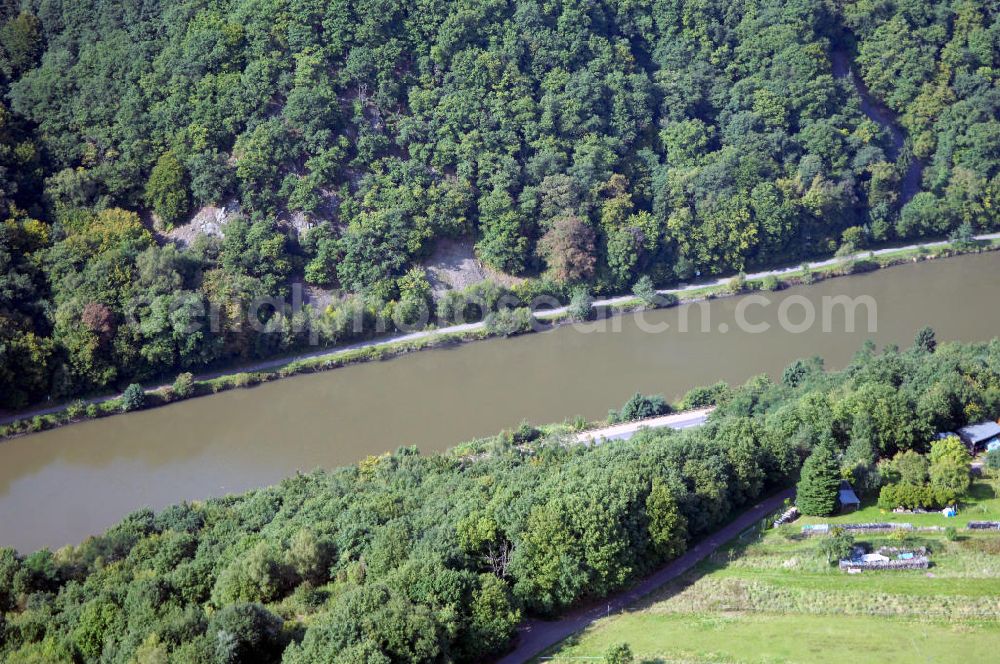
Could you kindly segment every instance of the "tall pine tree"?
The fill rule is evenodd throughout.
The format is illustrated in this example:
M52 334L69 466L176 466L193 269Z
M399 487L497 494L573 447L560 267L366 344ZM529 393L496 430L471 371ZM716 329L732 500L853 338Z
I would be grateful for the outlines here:
M796 505L803 514L815 516L825 516L831 514L837 505L840 477L839 466L832 450L827 445L820 445L814 449L803 465L799 482L797 486Z

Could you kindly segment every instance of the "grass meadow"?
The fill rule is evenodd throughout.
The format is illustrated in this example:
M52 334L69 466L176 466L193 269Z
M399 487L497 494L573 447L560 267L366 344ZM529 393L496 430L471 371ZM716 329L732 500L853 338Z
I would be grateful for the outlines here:
M996 661L1000 655L1000 533L971 533L960 530L958 540L948 541L943 532L913 533L904 544L929 548L933 565L927 570L871 572L849 575L830 565L818 549L818 539L801 536L800 525L811 522L908 521L920 526L945 525L964 526L968 520L991 520L1000 518L997 480L978 480L959 517L947 519L939 514L915 515L884 514L871 505L851 515L827 519L805 519L725 546L682 578L623 613L603 619L546 654L542 661L565 663L603 660L602 655L611 644L627 642L641 663L686 662L818 663L847 661L861 663ZM884 535L857 538L876 547L882 545L901 546L900 538Z

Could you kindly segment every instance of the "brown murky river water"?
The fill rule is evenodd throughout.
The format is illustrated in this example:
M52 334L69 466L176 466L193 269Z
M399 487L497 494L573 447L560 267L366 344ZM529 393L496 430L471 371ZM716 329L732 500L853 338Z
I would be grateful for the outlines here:
M820 354L831 368L843 366L866 339L909 346L915 330L930 323L941 340L986 340L1000 331L1000 252L910 265L768 294L770 304L735 297L607 321L607 330L582 331L567 325L545 333L417 353L383 362L369 363L182 402L162 408L83 423L0 443L0 544L25 550L74 543L111 525L127 513L144 506L158 508L185 499L200 499L273 483L299 470L343 465L408 443L426 451L438 450L518 424L523 418L538 424L581 415L596 420L638 391L676 398L692 387L721 380L740 382L760 372L776 375L794 358ZM840 306L824 317L823 298L870 296L876 307L877 331L868 333L868 308L858 306L854 332L845 331L846 316ZM782 329L779 321L782 310L791 324L799 327L811 307L816 322L807 329ZM739 328L739 312L750 325L769 324L762 334ZM648 328L665 325L669 329L652 333Z

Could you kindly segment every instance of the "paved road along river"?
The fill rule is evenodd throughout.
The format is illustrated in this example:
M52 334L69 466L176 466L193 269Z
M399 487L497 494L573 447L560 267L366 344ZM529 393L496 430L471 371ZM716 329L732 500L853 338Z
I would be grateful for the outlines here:
M736 314L742 298L729 298L615 319L621 331L561 327L550 332L417 353L387 361L358 365L192 400L152 410L83 423L0 443L0 544L25 550L77 542L143 505L158 508L185 499L200 499L273 483L297 471L345 464L409 443L426 451L437 450L529 420L540 424L580 415L596 420L638 390L676 398L691 387L721 380L737 382L764 371L776 376L794 358L820 354L832 368L844 365L865 339L907 345L918 328L931 323L941 339L985 340L1000 331L1000 254L994 253L914 264L771 294L771 304L746 307L747 320L771 325L766 334L739 330ZM869 334L864 307L860 308L855 332L845 332L842 311L837 309L823 332L823 298L870 296L877 306L877 330ZM801 322L807 305L815 308L816 324L801 332L781 330L777 315L784 301L792 323ZM669 326L658 334L642 330L658 324Z

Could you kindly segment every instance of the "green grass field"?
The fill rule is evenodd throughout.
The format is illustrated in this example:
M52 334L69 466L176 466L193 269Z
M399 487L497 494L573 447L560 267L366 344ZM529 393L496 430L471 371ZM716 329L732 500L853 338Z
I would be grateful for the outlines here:
M579 643L563 648L551 662L598 661L609 644L624 641L630 644L638 662L650 663L685 662L735 662L840 664L846 660L856 664L883 664L895 662L994 662L1000 642L1000 629L993 625L917 623L894 619L873 619L855 616L840 616L835 619L817 616L777 616L757 614L709 614L658 615L642 612L601 622L586 633Z
M927 570L876 572L848 575L831 566L818 551L818 538L805 538L799 533L801 520L746 543L735 542L716 553L683 578L623 614L604 619L545 655L555 662L598 661L609 646L622 641L630 644L638 662L752 662L756 663L852 661L856 663L996 661L1000 654L1000 533L961 533L957 541L948 541L941 533L914 534L907 543L929 547L933 566ZM970 519L996 519L1000 513L1000 502L996 497L996 480L976 483L974 496L958 519L946 519L940 515L885 515L872 506L846 517L808 521L847 522L896 520L922 525L963 525ZM858 539L878 545L900 545L899 541L884 535Z

